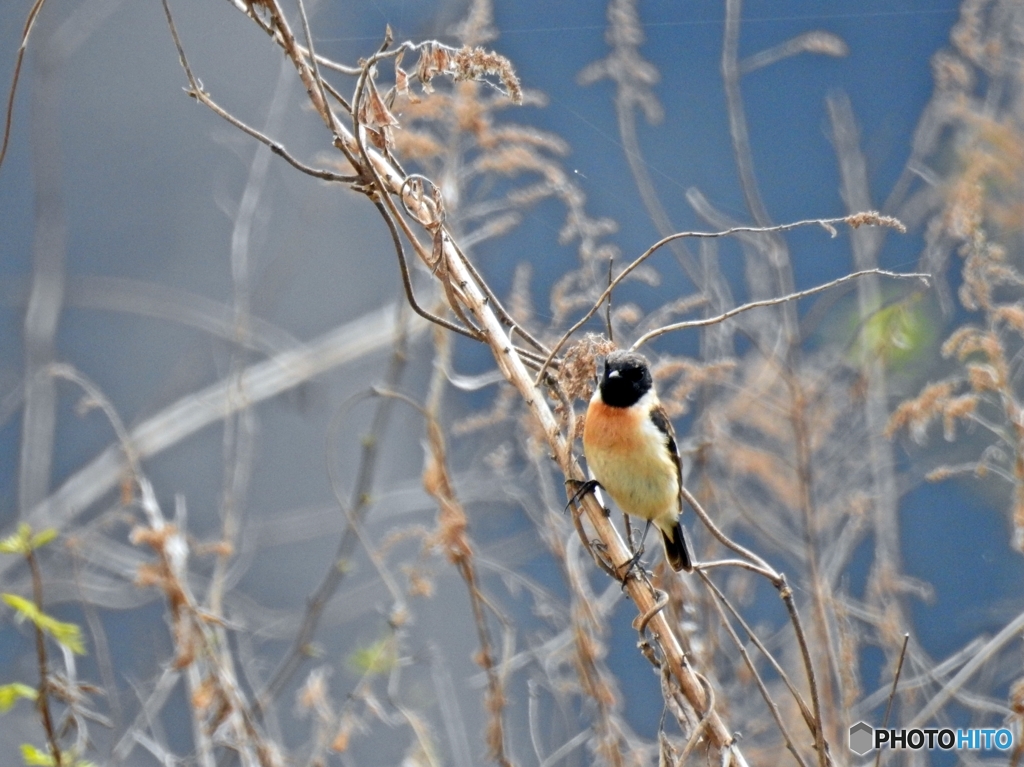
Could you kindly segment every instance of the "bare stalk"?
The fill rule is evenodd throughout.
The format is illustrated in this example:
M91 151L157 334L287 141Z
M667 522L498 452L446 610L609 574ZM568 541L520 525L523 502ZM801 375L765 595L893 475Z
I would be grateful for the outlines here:
M437 418L443 385L443 374L438 368L432 381L427 406L422 412L427 421L427 448L429 452L422 485L438 504L438 524L437 539L448 561L456 568L466 587L477 632L479 648L476 658L479 665L484 669L487 679L486 708L489 714L486 739L495 762L503 767L513 767L508 751L504 722L506 697L503 680L498 669L486 613L487 600L482 590L475 560L474 548L467 532L467 519L465 511L456 494L448 467L445 440Z
M675 233L661 239L630 263L608 286L593 303L591 309L563 334L550 353L537 377L538 384L547 367L571 336L575 334L599 309L619 283L658 250L674 240L685 238L707 239L724 237L740 233L765 233L780 232L811 225L819 225L835 236L834 224L846 223L854 227L866 224L889 226L903 230L903 225L896 219L869 211L838 218L812 219L765 227L751 226L737 226L716 232L687 231ZM766 303L754 302L729 310L718 317L692 321L686 324L679 323L659 332L653 331L634 344L634 348L652 337L684 327L701 327L718 323L736 314L762 305L769 306L811 294L802 291L778 298L766 299ZM833 286L858 275L854 274L828 284ZM909 276L924 278L929 275L914 274ZM817 292L826 288L822 287L810 291ZM887 273L893 276L902 276L895 273Z
M410 188L410 178L390 155L383 126L387 116L378 112L378 124L368 125L363 120L371 108L382 109L373 79L375 64L384 56L393 56L389 36L377 52L361 68L350 115L353 121L351 130L333 114L316 56L311 50L307 19L300 13L307 44L304 48L297 43L277 0L261 0L260 9L266 12L266 26L297 70L313 107L331 132L334 144L350 160L359 178L358 189L366 193L386 221L403 274L403 281L411 307L430 321L489 344L500 371L529 408L555 462L568 480L582 481L570 436L564 435L539 385L564 342L601 307L617 284L659 248L682 237L718 237L739 232L776 233L813 222L834 232L832 223L899 225L874 214L803 222L771 227L738 227L719 233L686 232L673 234L653 246L618 275L585 316L546 355L536 379L529 373L530 356L521 353L512 340L507 315L497 304L485 281L457 246L444 223L444 206L437 190L430 196ZM744 760L727 728L714 710L712 699L683 653L676 630L661 611L657 593L639 579L628 579L625 586L654 638L675 685L694 711L701 713L701 728L726 759L742 765ZM600 539L602 551L595 559L617 573L632 555L596 500L589 496L582 501L584 518ZM456 323L422 310L411 291L411 272L405 259L403 238L433 275ZM789 609L808 669L816 723L821 721L820 702L805 640L786 580L755 555L741 548L737 550L756 567L770 574ZM780 303L802 295L790 293L771 302ZM819 723L817 733L820 758L824 758ZM753 306L736 309L718 322ZM589 544L582 526L580 539ZM700 321L701 326L711 324L713 319Z
M640 337L630 348L638 348L652 339L670 332L707 326L720 323L742 312L761 307L777 305L783 302L793 301L828 290L852 280L869 275L876 275L899 279L911 278L921 280L926 286L931 278L931 274L919 273L897 273L875 268L850 273L824 284L776 298L751 302L734 308L714 317L669 324L653 330Z
M804 556L807 563L807 576L810 586L813 618L818 637L818 646L825 657L825 673L821 674L821 693L826 704L815 711L818 727L815 735L817 748L824 748L825 738L821 731L828 727L830 739L835 743L838 738L838 730L832 718L837 711L833 680L840 678L833 646L830 617L830 598L828 587L823 578L818 558L820 548L815 521L817 516L814 500L814 482L809 429L807 423L806 398L803 386L796 376L784 373L783 377L789 390L789 419L793 433L797 481L799 492L799 504L803 527ZM822 718L823 712L828 712L830 721L826 723ZM818 762L824 766L824 755L820 755Z
M728 602L725 596L713 583L702 568L698 574L711 591L714 597L713 602L718 612L723 625L752 675L759 690L768 707L771 714L783 736L787 748L801 767L808 767L796 747L781 714L764 681L759 673L744 644L737 634L723 608L722 604ZM735 611L730 605L730 609L735 615Z
M881 727L887 728L892 707L898 687L898 684L903 666L910 637L909 633L905 633L894 676ZM879 767L881 756L881 749L877 749L875 763L875 767Z
M307 600L306 611L290 648L265 686L255 697L254 714L261 718L308 657L307 648L314 637L324 610L337 591L349 570L347 563L358 540L358 528L372 502L372 487L377 467L381 436L390 420L394 402L390 397L382 397L379 402L368 433L364 436L356 480L346 512L349 522L346 526L331 564L320 583ZM405 368L408 336L402 329L402 323L399 319L390 365L385 377L386 388L396 388ZM329 470L333 478L334 460L329 462ZM333 430L327 430L329 439ZM329 448L328 455L334 454Z
M12 124L14 102L24 57L30 35L45 0L36 0L30 9L23 28L21 40L16 58L15 66L11 85L8 92L3 138L0 144L0 166L1 168L8 148Z
M49 696L50 682L45 635L38 622L33 622L34 629L37 663L40 679L38 688L37 707L40 714L48 745L57 767L62 767L64 762L51 713ZM27 547L25 554L30 570L33 590L33 602L41 613L43 609L43 590L42 577L37 558L32 548Z

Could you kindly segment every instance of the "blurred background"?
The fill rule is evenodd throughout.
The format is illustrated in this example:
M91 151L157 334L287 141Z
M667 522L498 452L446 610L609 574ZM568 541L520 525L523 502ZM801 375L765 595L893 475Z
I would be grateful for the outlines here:
M618 747L625 763L655 763L665 709L657 675L636 649L632 606L575 544L561 486L499 380L487 348L461 337L442 342L408 315L391 237L373 206L344 185L308 178L192 98L159 2L48 0L36 20L22 68L0 180L0 531L9 535L21 520L62 534L40 554L48 613L83 626L87 647L75 673L99 687L86 757L100 764L194 763L196 693L171 662L178 652L162 591L137 584L138 568L154 556L128 536L141 517L110 420L80 381L90 382L132 435L163 514L184 524L190 546L189 577L198 599L217 603L241 691L274 691L259 719L294 764L478 763L486 757L485 677L464 578L429 544L438 505L423 488L425 424L417 409L367 394L375 384L435 405L487 600L493 652L504 660L506 745L516 764L591 763ZM1013 274L1019 257L1019 4L1010 2L774 0L562 4L495 2L481 42L511 60L527 94L525 106L488 105L487 118L531 136L546 165L509 171L421 104L394 109L403 126L437 138L441 148L417 153L400 135L395 154L444 190L454 232L490 285L549 344L587 309L608 277L669 232L833 217L868 208L901 217L908 233L806 227L777 238L737 238L660 250L640 277L615 291L616 327L632 342L652 317L673 320L672 302L703 293L706 313L824 283L865 267L933 274L932 285L881 279L869 296L847 283L840 289L712 331L665 335L647 348L676 400L675 419L691 485L732 534L790 575L808 620L822 608L823 669L836 671L831 737L861 718L879 725L903 632L912 634L909 687L893 717L908 726L936 700L940 726L1016 726L1021 563L1016 380L1020 336L1012 322L1020 283L980 268L988 299L963 302L963 254L996 261ZM231 2L169 2L191 69L220 106L310 165L346 172L288 59ZM466 38L464 3L307 2L317 53L350 66L379 49L388 25L397 41L434 39L458 47ZM772 453L792 472L789 438L750 414L774 409L793 380L808 394L814 520L792 511L797 489L772 487ZM728 691L747 684L709 606L684 583L678 619ZM584 596L601 609L594 635L607 701L579 683L566 627ZM769 586L726 576L722 585L788 661L785 613ZM33 635L0 611L0 683L38 681ZM782 751L759 702L725 694L725 717L765 759ZM13 761L21 742L44 742L36 711L25 702L0 717L0 752ZM0 7L0 51L9 77L32 1L13 0ZM969 322L1002 340L999 361L990 348L941 355L942 341ZM937 380L954 381L939 405L924 403L882 437L890 413ZM29 594L29 570L15 555L0 559L2 591ZM998 386L968 384L964 359L1005 372ZM375 559L346 532L345 508L358 510ZM331 595L311 628L307 601L318 589ZM690 517L701 558L713 556L712 541ZM946 686L983 647L985 666ZM838 763L859 763L840 738L832 747ZM957 415L948 409L953 396L982 398ZM932 753L914 763L954 764L955 753ZM959 467L937 484L925 480L937 466ZM427 270L418 270L422 300L433 300ZM823 581L810 581L815 546ZM806 532L808 550L786 547ZM348 96L356 78L337 75ZM484 86L473 98L501 100Z

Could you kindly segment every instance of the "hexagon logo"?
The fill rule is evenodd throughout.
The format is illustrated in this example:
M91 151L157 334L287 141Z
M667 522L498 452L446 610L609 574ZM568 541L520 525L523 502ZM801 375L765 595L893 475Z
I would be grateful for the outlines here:
M863 756L873 749L873 728L865 722L861 721L851 726L849 730L849 746L851 751L858 755Z

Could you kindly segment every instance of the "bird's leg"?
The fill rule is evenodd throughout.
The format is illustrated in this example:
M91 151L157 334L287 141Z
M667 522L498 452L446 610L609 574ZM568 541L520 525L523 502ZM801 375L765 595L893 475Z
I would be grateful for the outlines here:
M647 520L641 539L639 547L639 551L643 552L646 537L652 524L652 520Z
M652 524L652 520L647 520L640 542L639 547L634 551L633 556L629 559L625 565L625 571L623 577L623 586L624 586L634 568L638 566L641 557L644 552L644 543L648 532ZM632 547L632 539L629 520L627 516L626 526L627 524L627 539Z

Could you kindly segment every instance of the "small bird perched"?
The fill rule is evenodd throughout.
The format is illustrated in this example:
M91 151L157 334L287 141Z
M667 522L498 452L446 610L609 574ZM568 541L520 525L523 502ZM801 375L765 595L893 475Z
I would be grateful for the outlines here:
M607 355L598 387L589 403L583 435L584 451L590 471L598 484L605 489L624 512L647 520L645 535L652 522L662 534L667 559L673 570L692 571L694 561L686 532L679 522L681 511L681 464L672 426L656 394L647 360L638 353L619 350Z

